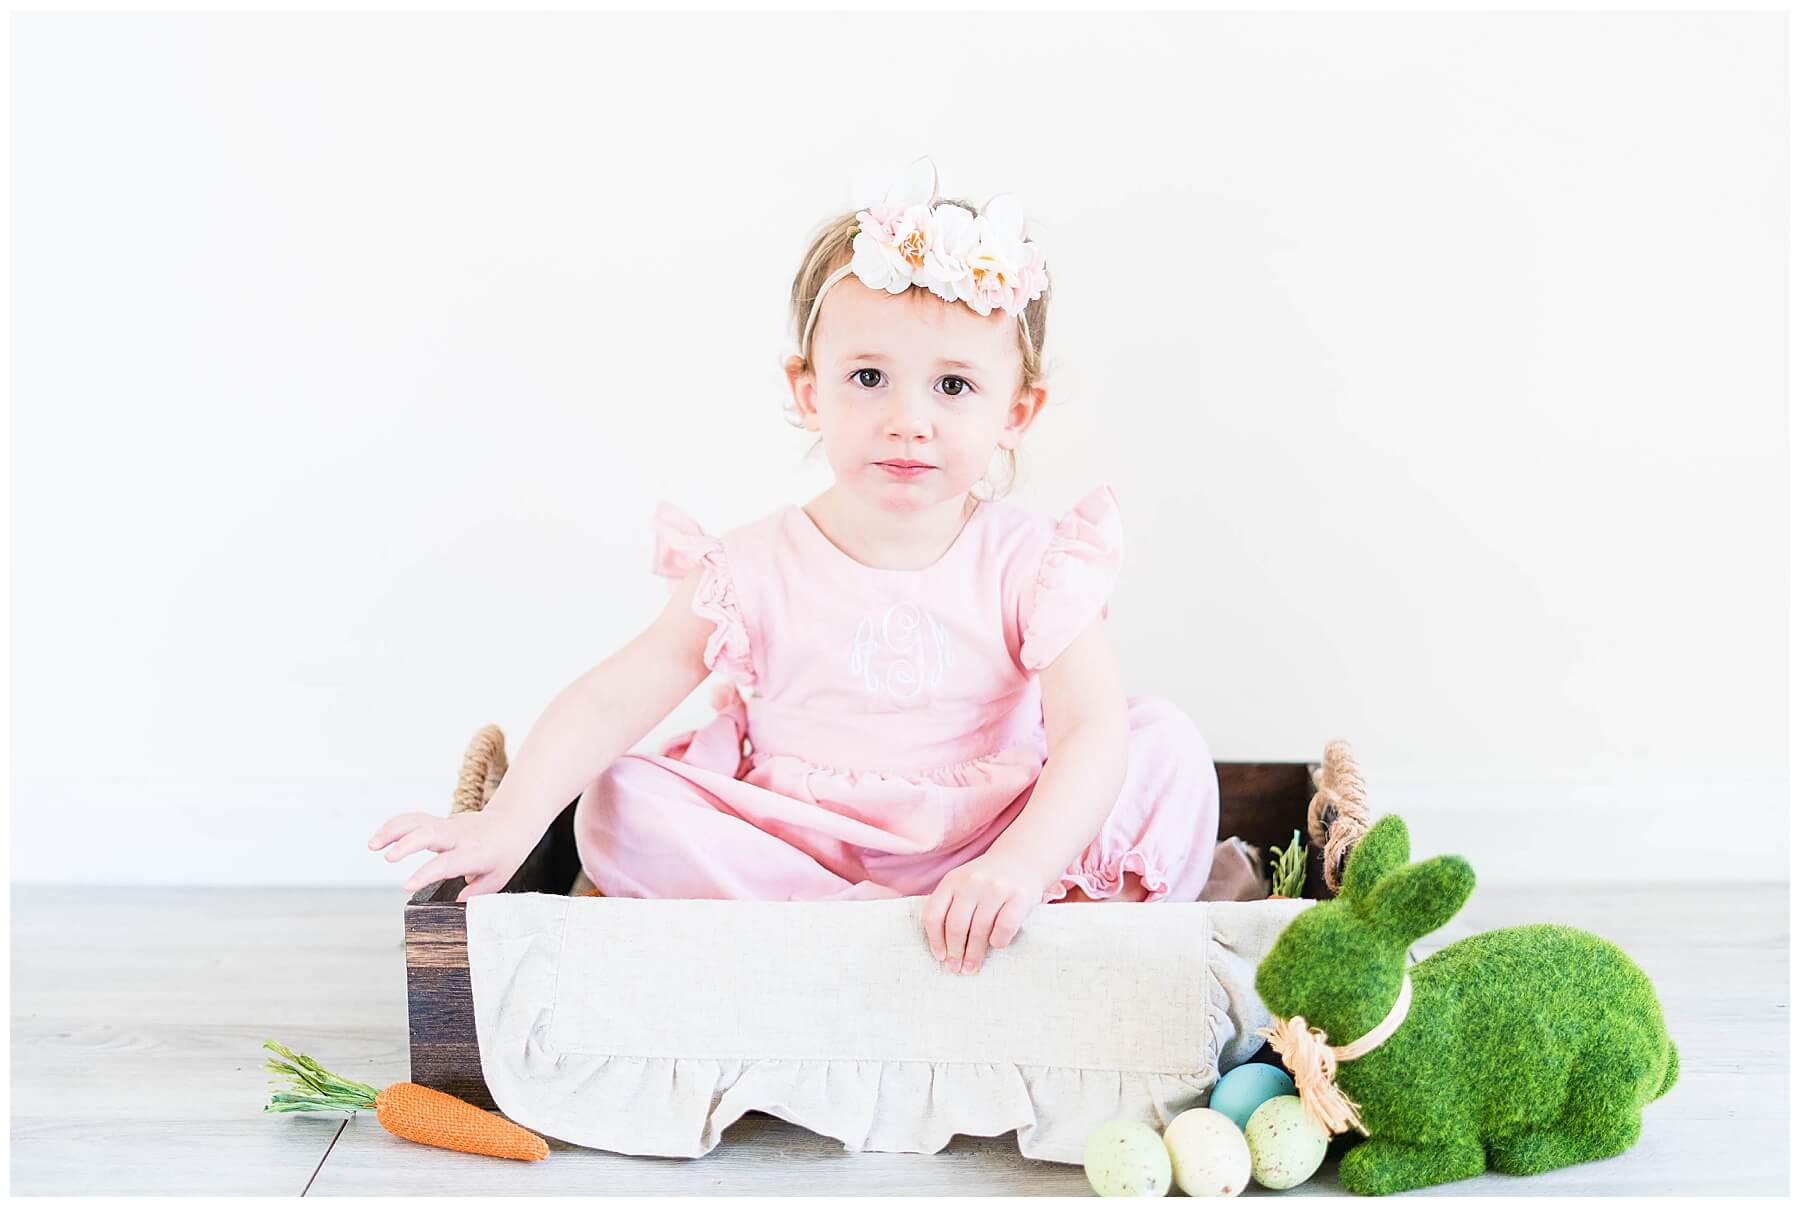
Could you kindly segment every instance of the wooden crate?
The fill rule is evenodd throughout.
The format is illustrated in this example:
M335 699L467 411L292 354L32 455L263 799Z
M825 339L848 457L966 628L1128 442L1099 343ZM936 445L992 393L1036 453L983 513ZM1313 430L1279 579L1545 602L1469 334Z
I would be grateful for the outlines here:
M405 910L405 954L407 970L411 1080L455 1095L489 1109L496 1107L482 1077L470 986L464 904L455 901L465 882L459 877L426 886L410 899ZM1311 773L1314 763L1217 763L1221 795L1220 836L1235 835L1267 851L1287 846L1296 830L1306 837L1308 807L1314 793ZM573 834L574 801L560 813L503 891L566 894L580 869ZM1322 853L1310 844L1305 896L1319 899L1331 895L1323 879Z

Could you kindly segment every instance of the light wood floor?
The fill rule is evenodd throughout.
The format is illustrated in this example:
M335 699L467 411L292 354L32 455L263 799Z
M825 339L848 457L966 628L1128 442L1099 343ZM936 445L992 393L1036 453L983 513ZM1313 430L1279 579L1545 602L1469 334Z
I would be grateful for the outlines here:
M13 889L11 1191L16 1194L856 1194L903 1195L1090 1194L1081 1168L1020 1158L1014 1136L957 1138L939 1154L848 1153L836 1142L759 1113L733 1124L716 1150L700 1160L624 1156L553 1143L550 1160L528 1165L412 1146L385 1133L370 1116L260 1114L269 1090L260 1043L271 1036L345 1074L379 1086L408 1076L400 894L382 889ZM1645 1111L1640 1144L1622 1156L1525 1180L1495 1174L1435 1189L1434 1194L1786 1195L1788 1185L1788 886L1731 884L1705 888L1481 887L1453 924L1415 947L1417 957L1474 931L1543 920L1584 927L1619 943L1655 982L1682 1061L1679 1084ZM1294 1194L1340 1193L1333 1162Z

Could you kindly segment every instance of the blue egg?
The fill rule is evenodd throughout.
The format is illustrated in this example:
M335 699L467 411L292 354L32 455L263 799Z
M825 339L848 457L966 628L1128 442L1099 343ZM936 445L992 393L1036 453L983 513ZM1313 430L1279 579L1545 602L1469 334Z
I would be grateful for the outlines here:
M1296 1094L1295 1082L1285 1070L1273 1064L1254 1062L1240 1065L1224 1074L1214 1087L1207 1105L1232 1119L1239 1129L1243 1129L1252 1113L1264 1102L1276 1097Z

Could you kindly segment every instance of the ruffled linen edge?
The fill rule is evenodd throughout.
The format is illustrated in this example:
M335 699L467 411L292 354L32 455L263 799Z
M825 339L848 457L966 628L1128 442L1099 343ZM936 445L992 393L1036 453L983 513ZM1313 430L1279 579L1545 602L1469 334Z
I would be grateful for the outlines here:
M1020 601L1020 664L1028 671L1040 670L1053 661L1095 618L1108 616L1108 602L1122 566L1123 536L1116 495L1109 484L1094 488L1057 521L1032 582L1026 588Z
M544 969L523 970L534 961L555 963L562 956L562 935L539 932L525 936L522 950L500 937L496 954L481 950L486 933L470 919L472 987L483 1076L500 1111L520 1125L567 1143L631 1155L697 1158L712 1152L729 1126L751 1111L761 1111L841 1142L847 1151L937 1153L956 1135L997 1136L1016 1129L1021 1156L1079 1166L1092 1131L1108 1119L1136 1119L1160 1131L1184 1110L1201 1104L1222 1073L1246 1061L1265 1042L1253 1032L1270 1021L1253 987L1255 969L1283 926L1312 900L1210 903L1206 967L1208 1030L1206 1064L1197 1071L1160 1073L985 1062L859 1059L725 1059L552 1052L544 1043L555 1003L547 1000L534 1010L497 1011L510 983L542 976ZM491 953L512 962L503 985L488 971Z
M671 581L671 589L697 565L705 568L692 601L692 611L715 625L703 653L707 668L719 671L743 686L753 687L756 681L748 630L725 555L723 540L705 533L696 521L666 500L658 504L653 519L654 547L651 572Z

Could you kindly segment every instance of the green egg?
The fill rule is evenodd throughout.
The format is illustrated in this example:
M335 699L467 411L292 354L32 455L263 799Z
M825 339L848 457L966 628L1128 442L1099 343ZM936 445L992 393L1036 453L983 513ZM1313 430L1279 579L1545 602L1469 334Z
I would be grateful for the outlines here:
M1323 1162L1331 1138L1326 1130L1304 1112L1300 1098L1296 1094L1270 1098L1249 1115L1244 1134L1250 1151L1253 1177L1260 1185L1273 1190L1283 1190L1299 1185L1309 1179Z
M1095 1194L1106 1197L1166 1195L1173 1179L1169 1154L1158 1131L1136 1120L1114 1119L1101 1124L1091 1136L1084 1150L1084 1169Z

